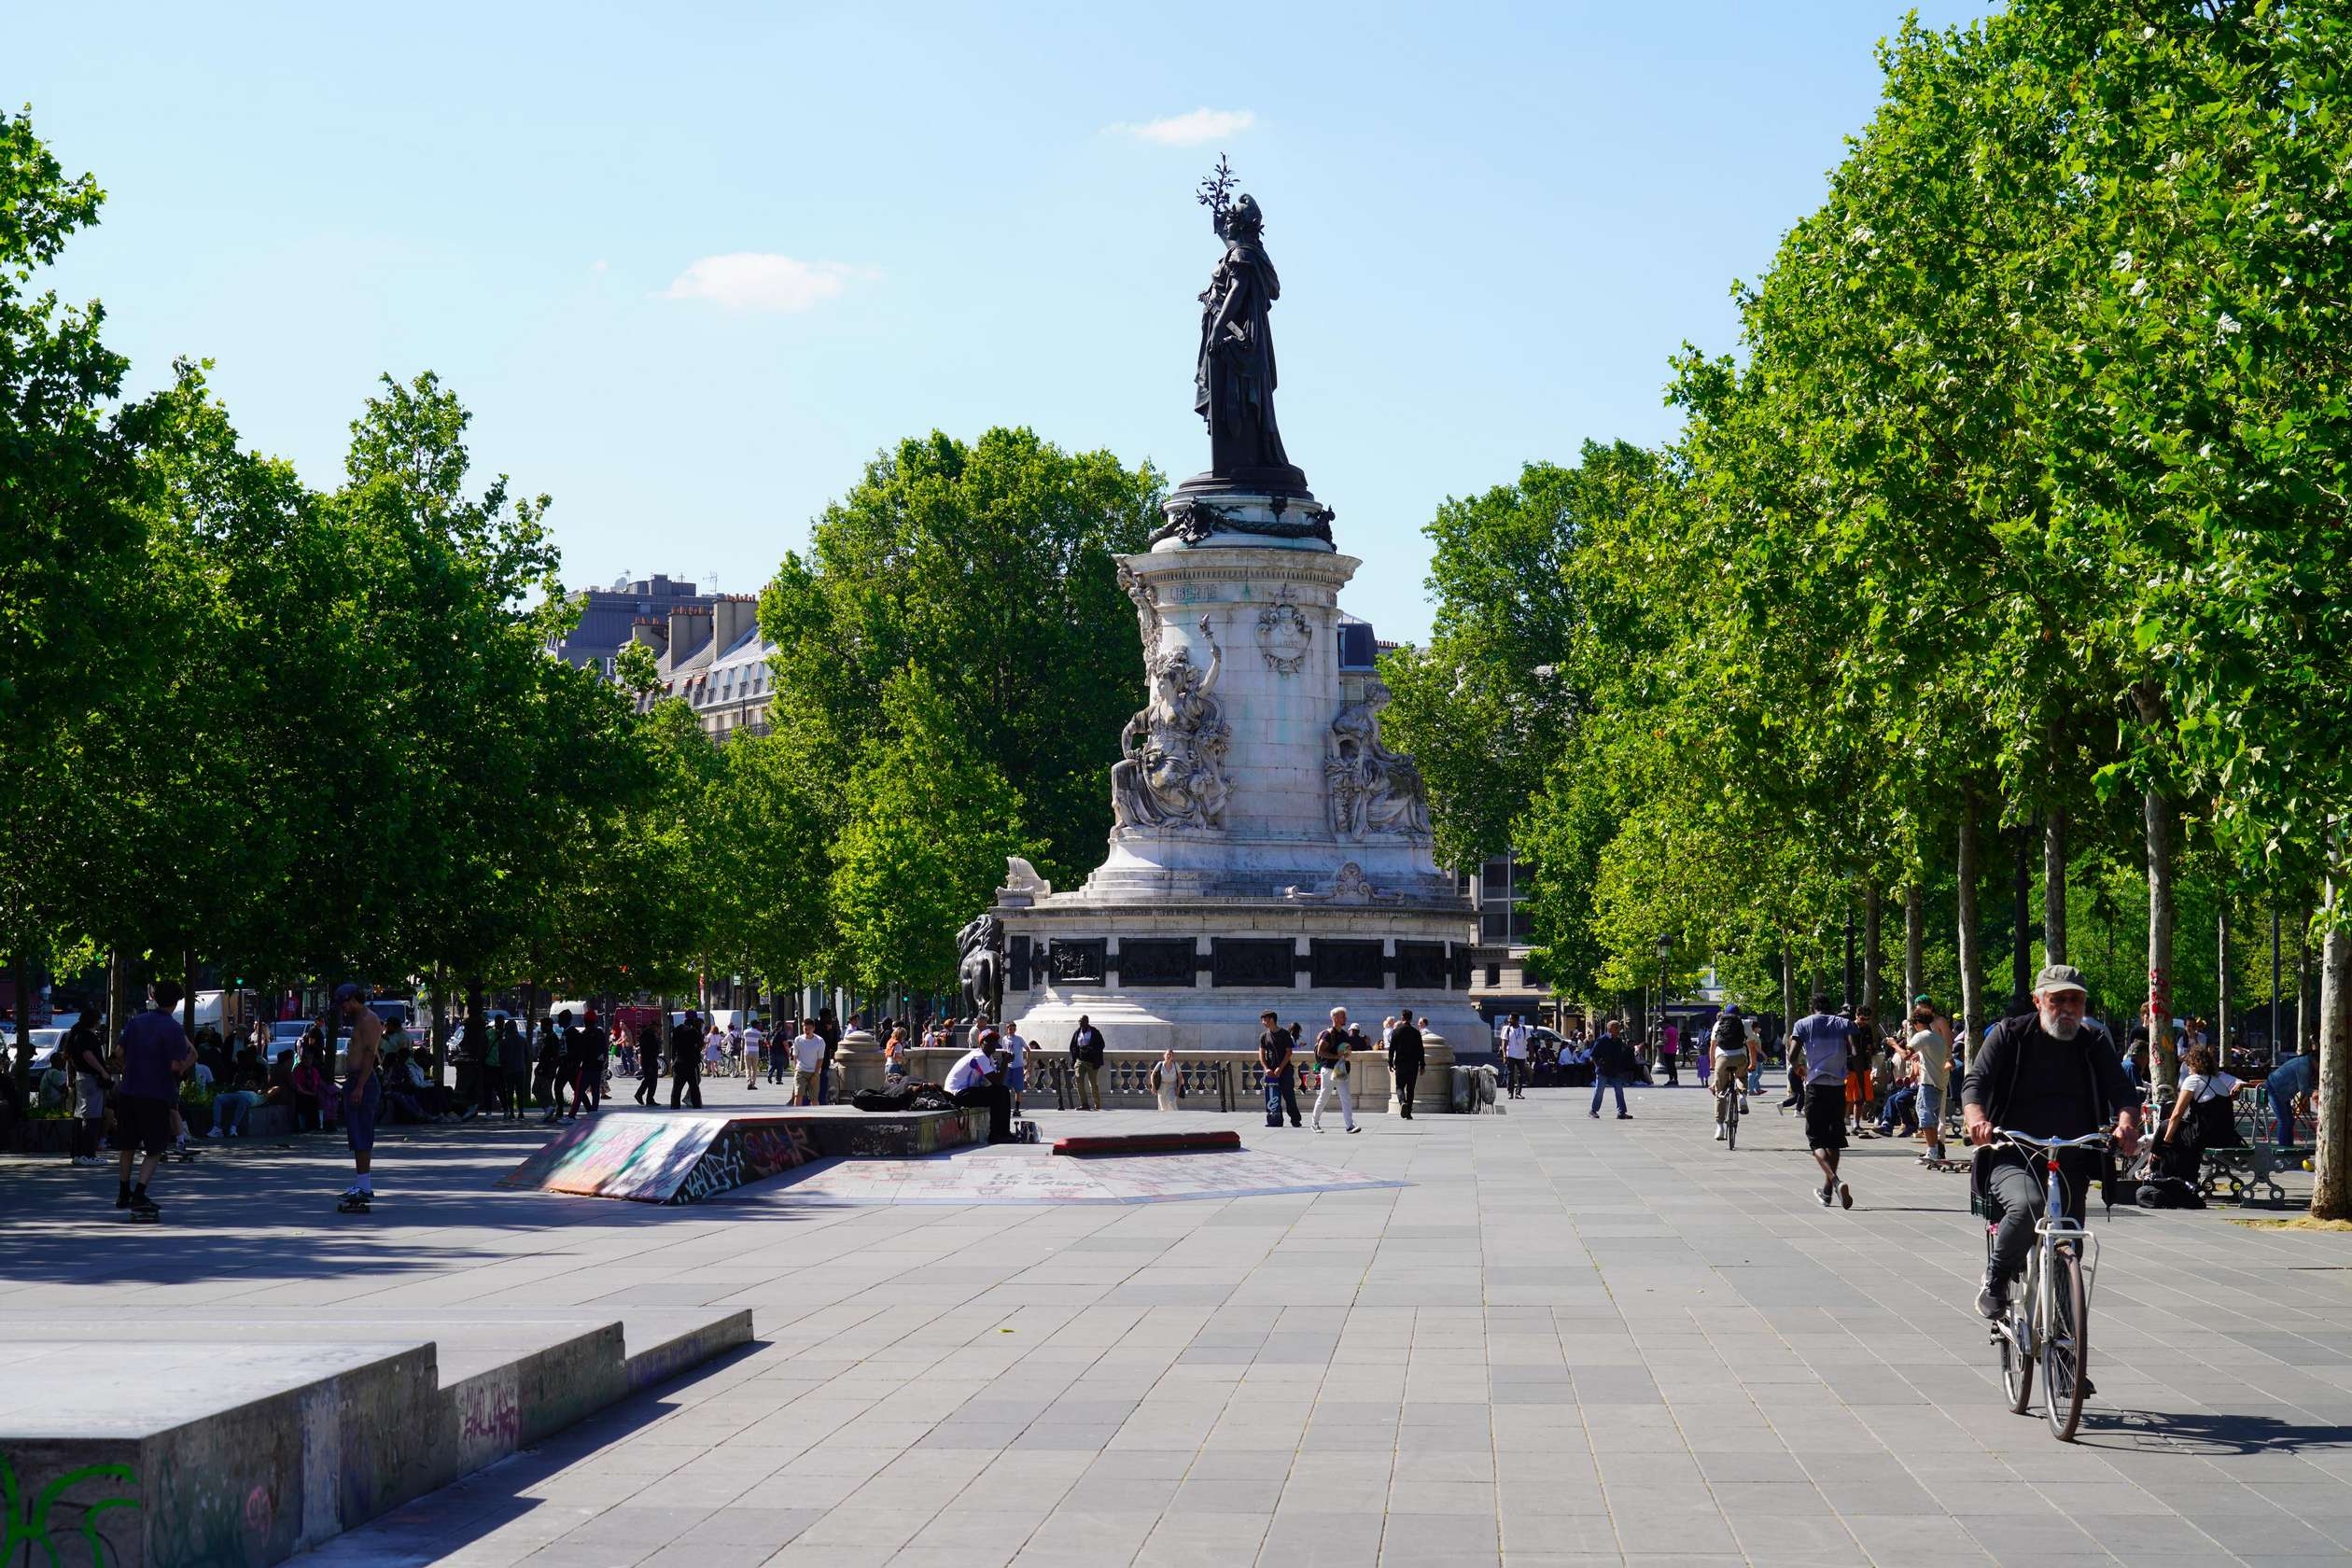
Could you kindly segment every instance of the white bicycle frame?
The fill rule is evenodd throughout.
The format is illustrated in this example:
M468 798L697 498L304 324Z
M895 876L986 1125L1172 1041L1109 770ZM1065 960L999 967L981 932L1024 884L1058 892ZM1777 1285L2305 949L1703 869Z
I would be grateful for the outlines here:
M2104 1141L2105 1133L2079 1140L2048 1141L2004 1131L1999 1135L2038 1155L2043 1162L2046 1186L2044 1217L2034 1225L2037 1243L2026 1263L2031 1276L2028 1296L2033 1308L2023 1324L2025 1340L2017 1349L2028 1361L2039 1355L2039 1334L2055 1318L2054 1269L2048 1265L2061 1240L2074 1241L2083 1281L2086 1312L2094 1285L2101 1240L2082 1223L2067 1215L2063 1178L2054 1162L2057 1150L2065 1147L2093 1147ZM2007 1333L2007 1323L1995 1326Z

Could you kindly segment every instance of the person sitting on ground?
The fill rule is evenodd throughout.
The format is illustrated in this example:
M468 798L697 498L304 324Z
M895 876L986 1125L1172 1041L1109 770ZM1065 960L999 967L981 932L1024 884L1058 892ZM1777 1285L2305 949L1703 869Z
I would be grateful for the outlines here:
M996 1053L998 1038L993 1029L982 1033L977 1043L953 1065L943 1086L959 1107L987 1110L989 1121L987 1141L993 1144L1011 1141L1011 1097L1002 1080ZM819 1058L821 1062L821 1037Z

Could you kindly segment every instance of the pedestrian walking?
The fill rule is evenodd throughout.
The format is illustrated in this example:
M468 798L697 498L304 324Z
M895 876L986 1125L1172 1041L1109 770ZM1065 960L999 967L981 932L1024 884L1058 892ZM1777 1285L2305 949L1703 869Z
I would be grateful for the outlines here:
M1075 1071L1077 1108L1084 1110L1101 1111L1099 1076L1105 1055L1104 1039L1086 1015L1082 1015L1067 1047Z
M1011 1054L1011 1062L1005 1076L1006 1086L1011 1098L1013 1114L1017 1115L1021 1113L1026 1082L1026 1060L1030 1044L1019 1032L1017 1026L1006 1028L1001 1037L1001 1047Z
M1417 1083L1425 1063L1425 1041L1409 1009L1401 1010L1397 1024L1389 1036L1388 1057L1399 1113L1405 1119L1413 1119Z
M763 1057L767 1053L767 1040L755 1016L746 1025L743 1036L747 1086L751 1089L758 1088Z
M1530 1033L1519 1014L1513 1013L1503 1035L1507 1099L1519 1099L1528 1075Z
M663 1054L658 1028L649 1019L638 1026L635 1043L637 1064L638 1086L632 1097L635 1104L649 1108L656 1108L661 1057Z
M1631 1119L1624 1095L1624 1087L1639 1070L1638 1057L1620 1037L1621 1023L1614 1018L1604 1022L1592 1045L1594 1074L1593 1092L1589 1115L1598 1119L1604 1093L1615 1092L1617 1119Z
M1824 1208L1841 1205L1850 1210L1853 1203L1851 1189L1840 1177L1840 1154L1847 1146L1846 1115L1848 1064L1855 1027L1851 1021L1829 1011L1829 998L1825 992L1812 997L1813 1012L1796 1025L1792 1037L1804 1053L1805 1068L1803 1100L1808 1146L1825 1181L1815 1195Z
M500 1080L500 1105L505 1121L519 1121L523 1116L531 1073L531 1056L526 1040L512 1018L501 1019L496 1046Z
M371 1166L373 1135L383 1101L380 1076L382 1019L366 1005L362 987L346 982L335 991L335 1001L350 1029L345 1079L342 1088L342 1111L355 1169L354 1182L343 1196L338 1208L365 1212L372 1199Z
M116 1090L116 1080L106 1069L103 1037L92 1012L84 1012L69 1030L64 1041L69 1086L76 1119L72 1128L71 1163L77 1166L96 1166L103 1163L98 1152L107 1096Z
M825 1043L814 1021L804 1019L801 1033L792 1043L794 1069L794 1105L815 1106L822 1087L822 1075L825 1059Z
M672 1032L670 1042L670 1065L672 1081L669 1103L672 1109L680 1108L682 1099L690 1099L693 1107L698 1110L704 1108L700 1088L700 1071L704 1043L703 1027L697 1012L689 1008Z
M1150 1085L1155 1094L1156 1109L1162 1112L1173 1112L1180 1109L1179 1101L1187 1093L1174 1048L1171 1044L1165 1049L1161 1060L1154 1065L1149 1075Z
M175 1012L185 991L175 982L161 981L153 988L154 1007L126 1023L121 1033L122 1071L115 1093L119 1179L116 1209L128 1211L133 1221L157 1221L161 1213L149 1196L149 1184L172 1137L170 1108L178 1092L178 1080L194 1066L195 1050ZM133 1179L134 1160L140 1160L135 1183Z
M1680 1030L1672 1020L1661 1023L1660 1037L1660 1058L1665 1068L1667 1079L1666 1087L1679 1086Z
M1360 1130L1354 1117L1349 1083L1351 1056L1354 1048L1364 1043L1360 1031L1350 1026L1345 1007L1334 1007L1330 1014L1330 1027L1319 1034L1315 1049L1319 1076L1318 1092L1310 1119L1316 1131L1322 1131L1322 1117L1328 1099L1336 1093L1339 1102L1345 1131L1351 1135Z
M1261 1015L1262 1029L1258 1048L1264 1077L1264 1095L1267 1127L1280 1127L1286 1113L1290 1127L1298 1128L1302 1124L1295 1088L1295 1043L1291 1033L1280 1026L1277 1013L1269 1009Z

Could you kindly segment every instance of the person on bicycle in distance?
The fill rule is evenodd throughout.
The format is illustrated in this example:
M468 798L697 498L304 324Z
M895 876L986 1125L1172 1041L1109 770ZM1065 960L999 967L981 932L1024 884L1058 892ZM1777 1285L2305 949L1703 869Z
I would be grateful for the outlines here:
M1715 1141L1723 1141L1727 1138L1726 1118L1729 1097L1736 1093L1744 1097L1750 1048L1746 1029L1736 1005L1727 1005L1711 1030L1709 1042L1713 1057L1709 1084L1715 1096Z
M1962 1095L1966 1140L1981 1149L2003 1127L2056 1140L2086 1136L2112 1123L2121 1153L2131 1154L2138 1134L2138 1097L2104 1030L2084 1026L2087 990L2079 969L2055 963L2041 970L2036 985L2033 1012L2004 1018L1968 1059ZM2037 1155L2013 1146L1985 1155L1984 1190L1996 1224L1993 1255L1975 1304L1981 1316L1997 1321L2005 1310L2009 1286L2022 1271L2044 1207L2044 1173ZM2096 1149L2062 1151L2061 1169L2070 1217L2082 1221L2089 1180L2100 1162Z

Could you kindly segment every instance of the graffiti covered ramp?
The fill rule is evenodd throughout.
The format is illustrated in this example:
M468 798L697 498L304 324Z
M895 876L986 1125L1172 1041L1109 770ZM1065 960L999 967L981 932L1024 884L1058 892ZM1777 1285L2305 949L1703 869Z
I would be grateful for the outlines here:
M719 1112L601 1112L576 1124L535 1153L500 1182L502 1187L616 1198L663 1205L693 1203L840 1155L863 1158L919 1156L973 1142L978 1129L976 1118L962 1111L871 1114L847 1107L821 1107L763 1114Z

